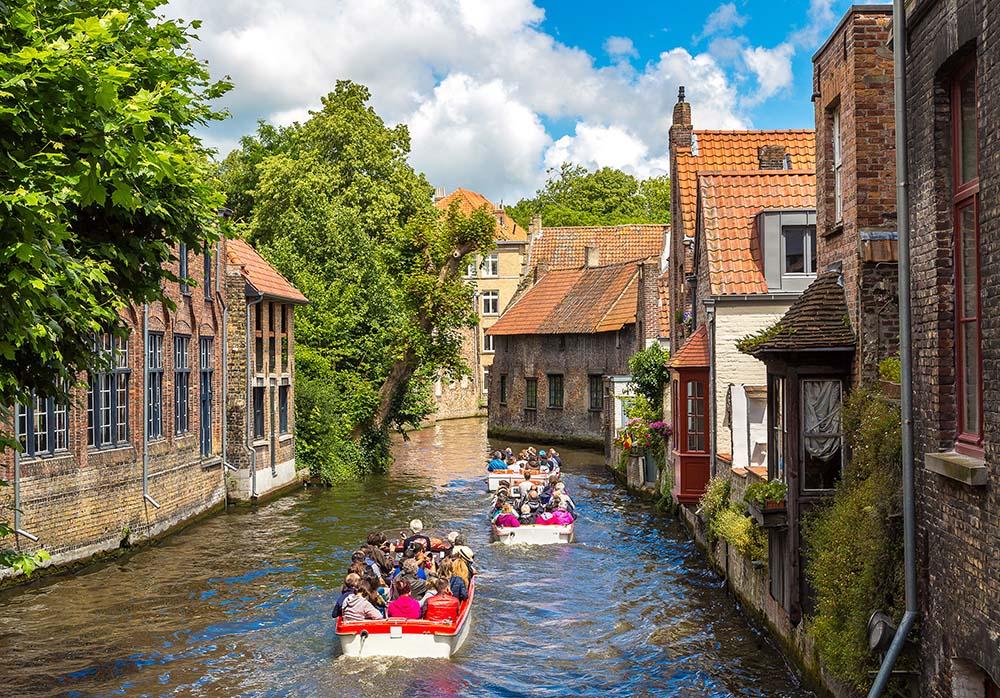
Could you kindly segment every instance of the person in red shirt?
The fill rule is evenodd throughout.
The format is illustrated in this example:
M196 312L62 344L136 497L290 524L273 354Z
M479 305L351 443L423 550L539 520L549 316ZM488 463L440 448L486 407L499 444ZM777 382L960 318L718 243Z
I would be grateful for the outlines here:
M449 581L440 576L435 583L436 594L428 598L425 603L426 609L423 618L428 621L441 622L453 622L457 620L460 603L456 597L451 594Z

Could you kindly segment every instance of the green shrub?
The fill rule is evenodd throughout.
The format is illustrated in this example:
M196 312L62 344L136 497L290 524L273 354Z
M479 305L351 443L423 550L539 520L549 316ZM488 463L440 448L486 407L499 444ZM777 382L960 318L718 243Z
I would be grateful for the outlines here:
M806 625L815 642L823 666L834 675L864 692L870 684L872 670L876 668L876 658L868 652L866 637L867 621L874 610L883 610L899 620L904 608L902 549L902 525L900 511L901 440L899 411L874 390L858 388L846 399L843 411L844 435L853 455L829 505L804 520L803 538L807 547L806 572L815 592L816 610Z
M710 479L705 491L699 501L699 511L705 519L708 539L710 543L715 541L717 537L712 524L718 513L729 506L730 499L731 485L728 479L717 476Z
M668 365L670 354L661 347L658 343L654 343L645 349L636 353L630 358L628 363L632 379L631 384L637 396L643 397L653 413L648 419L652 421L662 416L663 391L669 380L669 372Z
M901 383L901 361L899 357L888 357L879 362L878 367L880 378L885 381L898 384Z
M754 503L760 506L764 506L768 501L779 502L785 500L787 493L787 485L783 482L779 480L774 480L767 482L755 482L748 486L744 494L744 502L748 503Z
M733 504L718 511L711 521L711 526L717 538L724 540L745 556L753 560L767 560L767 536L765 531L758 526L740 509Z

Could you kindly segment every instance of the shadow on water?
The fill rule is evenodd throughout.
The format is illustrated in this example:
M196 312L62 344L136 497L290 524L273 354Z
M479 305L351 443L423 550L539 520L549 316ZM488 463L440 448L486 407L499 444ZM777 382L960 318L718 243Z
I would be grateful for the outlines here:
M129 557L10 594L0 599L0 695L119 695L117 694L458 696L471 695L536 695L807 696L769 639L749 627L680 528L616 486L604 470L601 454L564 448L566 479L582 516L573 546L525 548L490 545L482 457L488 449L483 421L463 420L428 428L395 445L396 461L389 474L331 488L306 490L256 508L213 517ZM389 659L351 660L339 656L329 612L351 554L370 529L399 529L415 516L436 531L463 530L476 552L481 569L473 629L461 655L450 662Z

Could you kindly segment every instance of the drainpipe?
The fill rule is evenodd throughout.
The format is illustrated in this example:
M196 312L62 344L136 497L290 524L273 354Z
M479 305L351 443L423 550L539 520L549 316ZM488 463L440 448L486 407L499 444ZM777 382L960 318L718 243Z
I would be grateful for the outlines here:
M21 494L20 487L20 449L14 448L14 481L13 485L14 489L14 530L15 536L22 536L33 542L37 542L38 538L22 528Z
M148 481L149 473L149 451L148 447L149 435L149 304L145 303L143 307L143 345L144 355L143 378L143 423L144 427L143 448L143 464L142 477L143 499L157 509L161 506L149 493Z
M899 246L899 298L901 383L902 484L904 539L905 612L869 693L869 698L877 698L883 694L891 676L893 667L918 616L916 569L916 551L912 395L912 371L910 269L910 234L907 185L908 171L906 148L907 143L905 50L906 34L904 0L893 0L894 98L895 108L895 133L897 193L896 197Z
M223 479L225 485L225 472L238 470L228 460L227 440L228 426L227 400L228 396L228 306L226 302L225 294L220 287L220 283L224 282L225 267L222 261L223 244L221 240L217 245L216 266L216 296L222 309L222 335L221 340L222 366L220 412L221 434L221 445L223 469Z
M252 445L253 441L253 368L251 360L251 314L254 306L261 304L263 300L263 294L259 293L254 301L247 303L245 330L246 336L246 367L247 383L246 438L244 446L248 454L251 468L251 485L250 496L252 500L258 497L256 485L256 452Z
M710 405L711 412L710 427L710 476L714 478L717 474L717 436L716 432L717 424L716 376L715 359L715 299L706 299L704 303L707 321L709 360L709 394L706 398L706 406Z

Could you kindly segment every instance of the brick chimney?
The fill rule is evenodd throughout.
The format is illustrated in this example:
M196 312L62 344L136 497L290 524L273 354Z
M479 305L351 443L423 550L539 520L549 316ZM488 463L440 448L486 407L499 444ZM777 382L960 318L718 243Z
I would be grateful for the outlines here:
M678 100L673 109L673 117L669 133L670 149L690 149L692 145L692 134L693 130L690 104L685 101L685 87L680 85L678 93Z
M529 233L530 237L534 237L542 232L542 219L540 213L536 213L532 215L529 225Z
M600 262L600 253L598 248L594 246L585 246L585 263L586 267L591 268L599 266Z
M786 169L786 149L784 145L771 144L758 147L758 154L759 168L763 170L782 170Z

